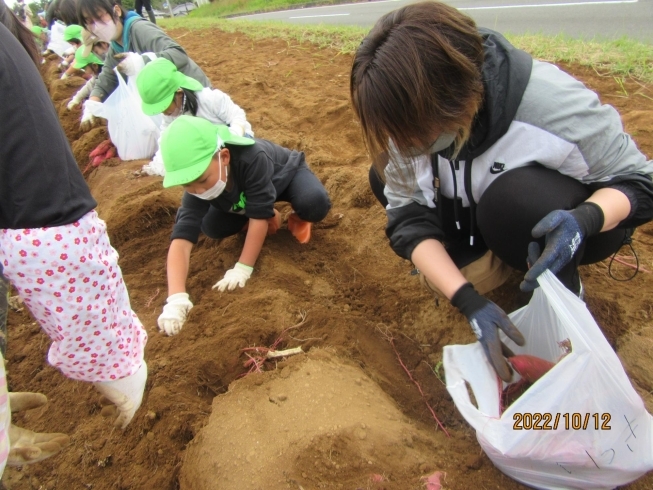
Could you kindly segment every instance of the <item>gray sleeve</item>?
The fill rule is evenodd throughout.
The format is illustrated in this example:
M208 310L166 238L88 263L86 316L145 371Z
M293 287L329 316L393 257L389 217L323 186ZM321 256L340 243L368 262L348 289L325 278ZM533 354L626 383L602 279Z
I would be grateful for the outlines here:
M114 57L115 52L114 52L113 48L109 48L106 56L105 63L98 77L98 79L92 92L91 96L99 97L102 102L114 91L118 84L117 76L113 70L117 63Z
M208 78L201 69L187 54L184 49L156 25L146 21L136 21L131 25L130 41L131 43L130 50L135 52L142 53L151 52L172 62L180 72L198 81L205 87L212 87Z
M534 61L531 77L515 119L541 129L573 145L573 148L558 170L585 183L606 182L617 176L636 174L653 175L653 161L647 161L646 157L640 152L632 139L624 130L619 113L611 105L602 105L596 93L586 87L579 81L549 63Z
M395 253L401 257L410 260L413 252L417 245L427 239L444 240L444 235L434 202L433 172L430 159L425 156L406 161L395 155L389 159L389 163L385 169L385 185L384 192L388 202L386 210L388 221L386 228L386 234Z

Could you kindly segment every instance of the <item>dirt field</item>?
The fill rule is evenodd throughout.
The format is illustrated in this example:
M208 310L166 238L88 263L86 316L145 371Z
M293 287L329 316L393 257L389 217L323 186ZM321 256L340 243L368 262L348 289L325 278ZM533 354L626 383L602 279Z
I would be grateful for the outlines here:
M257 135L305 152L310 165L329 191L334 208L325 221L315 227L311 243L300 246L284 228L266 241L254 274L244 289L220 294L210 288L237 259L243 243L243 235L218 242L202 238L192 255L189 291L195 306L181 334L171 338L157 333L156 321L166 297L165 259L170 231L182 191L163 189L159 177L139 177L133 174L144 162L109 161L87 178L117 251L134 308L150 334L146 354L150 374L142 407L123 434L100 416L99 396L90 385L68 380L45 362L49 341L26 311L9 313L8 379L12 391L40 391L50 398L49 406L16 417L18 424L35 430L70 433L72 443L58 456L28 468L6 470L2 481L8 489L292 489L425 489L421 476L444 471L443 489L513 489L524 488L499 472L481 452L473 430L464 422L432 368L441 360L443 345L474 341L466 320L444 301L437 304L410 273L411 265L393 254L384 235L385 215L367 186L368 162L348 98L349 56L278 40L257 41L215 30L171 31L217 86L244 108ZM652 412L653 275L642 271L632 282L618 283L608 277L606 264L600 263L581 270L589 308L621 357L634 383ZM646 155L653 156L653 88L626 78L622 87L614 77L576 66L564 66L621 112L625 125ZM82 83L80 79L56 80L51 63L44 66L44 74L81 168L85 169L89 151L107 136L103 127L82 135L78 128L79 110L66 113L65 102ZM281 337L278 348L301 347L310 354L266 365L267 373L247 375L245 347L273 345ZM653 225L638 229L634 242L642 267L653 272ZM515 274L504 286L488 295L508 312L516 309L519 276ZM451 436L447 437L437 427L421 396L399 364L388 335ZM626 488L653 488L652 473Z

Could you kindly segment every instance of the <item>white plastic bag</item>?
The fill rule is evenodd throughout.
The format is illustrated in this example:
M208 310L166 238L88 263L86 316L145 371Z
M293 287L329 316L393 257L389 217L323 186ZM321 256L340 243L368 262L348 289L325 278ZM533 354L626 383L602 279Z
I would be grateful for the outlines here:
M62 57L67 50L73 48L71 44L65 41L64 40L64 31L66 26L61 21L57 21L52 24L50 35L50 40L46 48L53 52Z
M500 393L503 387L486 358L480 344L445 346L443 360L448 390L461 414L476 431L479 443L488 456L501 471L518 481L537 488L554 489L609 489L631 482L653 468L653 419L646 410L642 400L633 388L616 354L610 346L584 303L564 287L551 272L547 271L538 279L540 286L527 306L509 315L526 339L525 347L519 347L502 335L502 340L517 354L531 354L555 363L564 352L558 343L569 339L573 350L500 415ZM551 430L524 429L534 423L535 414L541 414L540 427L550 418L547 425ZM470 400L465 381L469 384L478 405L478 410ZM552 430L558 413L557 430Z
M158 148L159 128L157 122L142 112L141 99L136 88L128 85L114 67L118 80L118 86L104 102L100 108L94 111L93 115L107 119L110 139L116 147L119 157L124 160L150 159Z

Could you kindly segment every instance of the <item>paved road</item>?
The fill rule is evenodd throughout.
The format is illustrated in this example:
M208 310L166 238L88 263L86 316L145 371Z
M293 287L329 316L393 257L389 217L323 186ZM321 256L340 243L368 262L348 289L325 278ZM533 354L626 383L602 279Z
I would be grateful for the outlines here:
M446 2L474 18L478 25L488 27L506 33L520 34L527 33L542 33L550 35L564 33L576 38L593 39L591 38L613 39L625 36L653 44L653 0L453 0ZM355 25L366 27L372 26L380 16L390 11L414 2L414 0L383 0L321 7L253 15L243 17L252 20L272 20L296 23Z

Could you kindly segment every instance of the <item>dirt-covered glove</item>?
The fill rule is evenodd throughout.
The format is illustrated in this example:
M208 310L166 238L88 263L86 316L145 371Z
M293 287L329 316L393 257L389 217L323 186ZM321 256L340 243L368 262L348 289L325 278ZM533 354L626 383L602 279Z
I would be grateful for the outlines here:
M158 319L158 325L160 330L170 336L178 334L186 320L189 312L194 307L187 293L177 293L168 297L162 313Z
M8 466L17 466L34 463L47 458L57 453L69 443L69 436L62 433L39 433L16 426L12 424L9 429L10 447L7 462ZM12 413L40 407L47 402L47 397L39 393L21 392L9 393L9 404Z
M136 411L141 405L147 377L147 366L144 360L138 370L132 375L114 381L100 382L93 383L95 387L104 397L99 403L105 405L101 412L103 416L114 418L114 426L124 429L131 421Z
M85 132L89 131L96 122L96 118L93 114L95 110L101 107L101 102L96 101L88 99L84 102L82 115L80 127Z
M604 223L604 217L603 212L597 204L585 201L572 211L558 210L552 211L536 224L532 231L532 237L537 238L545 237L545 248L540 256L539 253L539 245L535 242L530 243L528 253L531 266L520 285L520 289L525 292L533 291L538 285L537 279L547 268L554 274L558 273L566 264L570 262L583 240L600 232ZM535 261L531 262L538 254L539 256Z
M248 266L239 262L238 261L234 267L226 272L223 278L214 285L212 289L218 289L218 291L223 292L227 289L230 291L234 290L237 286L244 287L248 279L250 278L253 271L253 267Z
M526 342L523 336L510 320L503 310L495 304L482 296L476 291L471 283L465 283L454 295L451 300L451 304L459 309L462 314L467 318L474 333L481 344L491 365L502 380L509 382L512 377L512 372L503 355L509 349L500 341L498 330L499 328L520 347Z
M71 110L75 107L80 104L81 100L77 99L75 96L68 102L67 107L66 105L67 110Z
M119 61L117 68L119 72L128 77L136 76L145 66L145 61L142 55L134 52L130 52L115 54L114 58Z
M141 172L150 175L154 175L165 176L165 169L161 155L160 148L155 154L152 159L148 164L143 165Z

